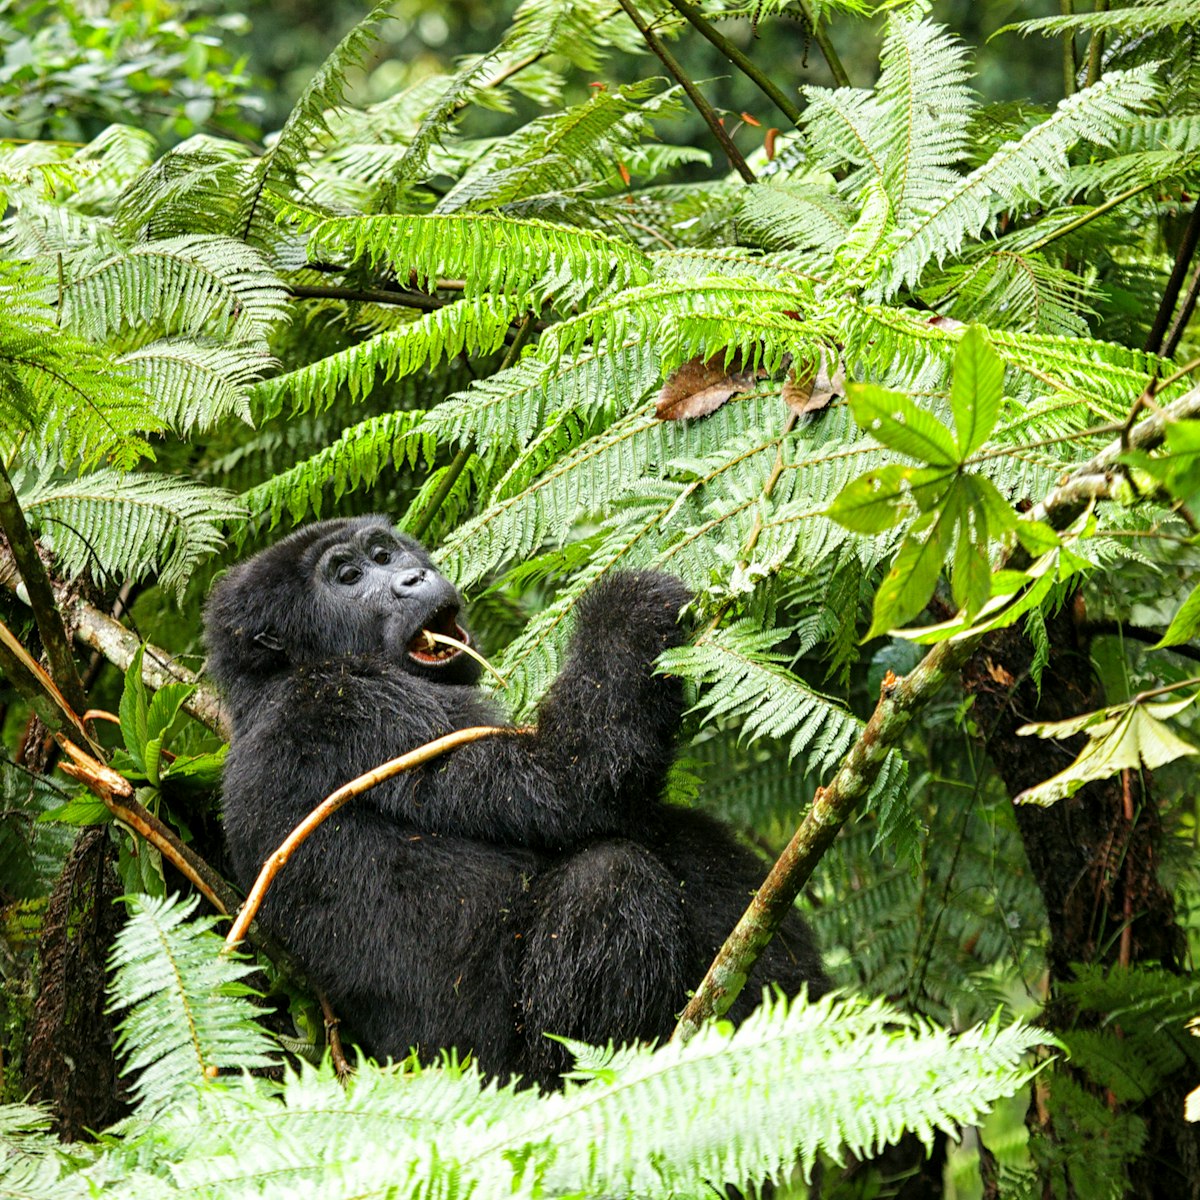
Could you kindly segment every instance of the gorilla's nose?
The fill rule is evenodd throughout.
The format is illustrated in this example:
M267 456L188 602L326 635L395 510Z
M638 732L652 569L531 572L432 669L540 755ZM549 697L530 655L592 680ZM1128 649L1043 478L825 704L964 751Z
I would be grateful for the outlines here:
M402 598L421 588L426 583L427 571L423 568L412 568L398 571L391 576L390 585L393 595Z

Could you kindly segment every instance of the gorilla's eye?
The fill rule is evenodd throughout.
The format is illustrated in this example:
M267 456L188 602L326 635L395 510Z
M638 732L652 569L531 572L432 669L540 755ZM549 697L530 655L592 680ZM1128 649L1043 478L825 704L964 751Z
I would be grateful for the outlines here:
M382 565L387 565L391 559L391 554L385 547L376 547L371 553L372 560L377 564Z
M335 578L339 584L348 585L355 583L361 578L362 573L360 569L352 564L348 563L343 563L336 570Z

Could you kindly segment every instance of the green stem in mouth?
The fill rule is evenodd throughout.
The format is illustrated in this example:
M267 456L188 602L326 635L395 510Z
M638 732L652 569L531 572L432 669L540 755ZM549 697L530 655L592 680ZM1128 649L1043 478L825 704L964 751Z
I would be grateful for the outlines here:
M475 660L505 688L509 687L508 681L478 652L466 643L447 635L432 632L426 629L421 631L428 642L438 643L456 648Z

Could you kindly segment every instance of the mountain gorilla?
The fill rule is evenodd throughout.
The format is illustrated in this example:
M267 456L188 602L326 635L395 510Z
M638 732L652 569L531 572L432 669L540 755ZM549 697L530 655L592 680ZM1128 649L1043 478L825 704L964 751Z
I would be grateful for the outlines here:
M665 805L660 800L683 706L680 680L653 673L656 656L683 641L676 623L689 591L672 576L640 572L611 574L581 600L567 662L540 706L536 731L496 735L463 747L353 799L303 844L275 881L259 917L301 960L367 1050L377 1055L403 1056L412 1046L427 1060L449 1046L470 1053L490 1075L520 1075L552 1087L570 1058L548 1032L599 1044L664 1037L764 875L763 864L708 815ZM314 522L230 571L212 592L205 614L210 670L227 695L233 733L224 778L225 830L238 880L246 887L292 828L322 799L346 781L453 729L506 723L476 684L479 668L469 655L426 638L426 630L467 641L457 592L422 547L377 516ZM794 913L766 952L731 1016L745 1015L767 982L817 995L828 986L808 928Z

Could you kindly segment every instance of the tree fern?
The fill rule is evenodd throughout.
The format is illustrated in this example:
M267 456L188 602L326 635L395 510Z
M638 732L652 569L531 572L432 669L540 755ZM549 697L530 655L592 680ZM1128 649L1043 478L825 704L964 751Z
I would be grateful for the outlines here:
M346 34L307 84L274 143L256 164L249 189L244 193L237 215L235 228L243 238L267 236L268 244L273 241L268 226L261 232L260 204L267 189L287 195L296 183L297 173L306 157L310 139L329 130L325 110L338 107L342 102L347 71L361 60L373 43L375 28L390 15L391 4L383 3L376 6Z
M229 493L180 478L145 474L129 475L113 470L97 470L72 479L50 472L16 478L19 502L69 575L89 570L99 580L141 580L153 573L165 591L181 594L195 568L222 546L221 525L243 517L243 503Z
M307 215L301 227L310 227L313 251L349 248L354 256L385 261L404 277L414 272L417 278L434 285L439 278L466 277L468 298L487 292L505 293L520 307L539 307L545 294L566 305L635 287L650 276L645 256L628 242L609 235L536 221L498 217L487 214L460 213L447 215L362 217L315 220Z
M1129 119L1148 107L1157 93L1151 67L1114 73L1062 101L1054 113L1018 140L1002 146L991 158L962 179L941 198L897 229L891 241L885 288L887 295L917 280L928 262L957 252L966 238L976 236L998 212L1035 204L1055 195L1067 177L1069 150L1079 139L1109 146Z
M72 271L68 286L63 290L61 311L64 322L97 341L130 326L161 329L164 333L185 336L203 334L239 341L261 341L284 313L285 292L257 251L231 239L208 236L183 236L132 246L127 252Z
M252 965L219 957L217 938L205 935L215 922L215 918L193 918L198 897L181 903L144 896L131 900L132 916L114 943L109 964L115 973L111 991L111 1008L129 1011L121 1018L118 1048L123 1053L126 1073L137 1073L132 1088L137 1107L134 1125L150 1125L172 1109L194 1111L196 1091L221 1069L241 1070L273 1065L270 1040L254 1021L255 1009L247 997L252 993L240 980L253 971Z

